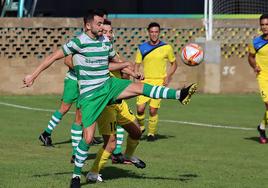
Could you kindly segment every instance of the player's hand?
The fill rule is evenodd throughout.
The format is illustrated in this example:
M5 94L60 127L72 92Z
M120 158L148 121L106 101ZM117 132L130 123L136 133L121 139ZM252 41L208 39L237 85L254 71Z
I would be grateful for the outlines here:
M34 79L32 75L26 75L23 80L23 89L25 87L29 87L33 85L34 81Z
M254 71L256 74L257 75L261 72L261 68L258 66L257 65L254 69Z
M138 80L144 80L144 75L140 72L135 72L135 75L133 77Z

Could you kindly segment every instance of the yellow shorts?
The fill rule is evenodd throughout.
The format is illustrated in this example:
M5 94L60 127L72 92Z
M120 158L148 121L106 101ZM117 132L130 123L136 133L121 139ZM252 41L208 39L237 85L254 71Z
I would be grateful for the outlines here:
M112 105L106 106L104 110L99 117L97 121L98 124L99 134L104 135L109 135L116 134L116 126L119 125L126 125L131 123L135 121L136 117L134 116L132 112L128 107L127 103L123 100L122 103L118 104L114 104Z
M268 77L264 78L262 77L258 77L257 80L258 80L259 88L262 99L264 102L268 102Z
M155 99L151 98L141 95L137 97L137 101L136 103L137 105L141 105L147 103L149 103L149 106L155 108L160 108L160 105L161 99ZM153 85L162 86L164 81L163 79L146 79L141 82L149 84Z

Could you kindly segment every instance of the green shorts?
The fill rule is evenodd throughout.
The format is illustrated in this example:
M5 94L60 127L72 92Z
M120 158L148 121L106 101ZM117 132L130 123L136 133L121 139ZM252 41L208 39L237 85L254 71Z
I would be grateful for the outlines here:
M132 82L129 80L125 80L111 77L111 78L106 81L103 85L94 92L87 97L82 98L84 99L79 100L79 104L81 108L82 118L82 122L85 128L89 127L90 126L97 120L101 113L103 111L107 104L112 104L116 103L117 98Z
M62 100L64 103L71 104L77 101L78 97L79 97L79 93L78 82L79 81L75 80L69 78L65 78L64 81L64 89L62 97Z

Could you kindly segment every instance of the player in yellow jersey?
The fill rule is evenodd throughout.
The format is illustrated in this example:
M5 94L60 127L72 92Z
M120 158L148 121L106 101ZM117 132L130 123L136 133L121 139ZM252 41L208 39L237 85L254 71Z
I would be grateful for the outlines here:
M175 57L172 46L160 41L159 37L160 33L160 25L155 22L151 22L148 26L149 41L139 45L136 56L135 65L135 71L139 73L140 65L143 64L144 75L145 79L142 82L154 85L161 86L168 86L177 68L176 58ZM147 141L155 141L156 137L158 120L158 110L160 107L160 103L161 99L154 99L147 97L141 95L137 97L137 118L141 126L141 129L144 133L145 129L144 124L146 103L149 103L149 119L148 128ZM169 69L170 70L166 71L168 61L171 64Z
M136 157L132 156L138 144L137 140L135 139L135 135L131 127L135 127L139 129L139 125L136 118L128 107L127 103L123 99L119 104L107 105L97 120L99 132L103 137L104 143L103 147L98 151L97 155L92 167L87 175L87 181L92 183L104 181L99 173L106 163L108 159L112 154L113 163L132 163L138 168L145 168L145 163ZM107 36L113 42L113 32L110 20L104 20L103 27L103 34ZM121 152L121 147L123 140L124 132L124 128L129 133L125 155L133 157L129 160L125 159L125 156ZM112 71L111 74L115 77L120 78L129 79L129 75L123 73L119 71Z
M262 14L259 20L260 22L260 28L262 33L263 34L259 36L254 38L252 42L249 46L249 51L248 60L250 65L253 69L256 74L256 76L259 86L260 93L266 109L263 120L262 120L260 124L257 128L260 137L259 138L260 143L263 144L267 143L267 139L265 131L266 125L267 127L268 111L268 14Z

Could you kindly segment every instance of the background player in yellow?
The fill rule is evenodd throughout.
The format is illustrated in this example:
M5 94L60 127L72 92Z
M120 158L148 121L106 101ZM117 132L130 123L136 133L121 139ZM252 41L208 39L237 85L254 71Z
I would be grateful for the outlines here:
M160 32L160 26L157 22L153 22L148 25L149 42L145 42L138 46L136 57L135 71L139 73L140 65L143 64L143 67L145 80L141 82L160 86L168 86L177 68L176 58L175 57L172 46L169 45L159 40ZM156 138L158 119L158 110L160 107L160 103L161 99L154 99L140 95L137 98L137 118L141 126L141 129L144 133L145 129L144 124L146 103L149 103L149 119L148 128L147 141L154 141ZM170 62L171 65L167 72L167 63Z
M131 113L124 99L120 104L115 104L106 106L99 117L97 121L98 124L99 134L103 136L104 143L103 147L99 149L95 160L92 167L87 175L87 181L92 183L97 182L102 182L103 180L99 171L103 168L111 154L113 162L120 163L133 163L136 167L140 168L144 168L146 166L144 162L137 158L131 161L129 160L125 160L121 147L123 140L124 132L124 128L129 132L133 126L139 129L139 126L135 116ZM113 32L112 27L110 21L105 19L103 25L103 34L108 37L110 41L113 41ZM132 155L139 143L128 137L127 142L126 155ZM124 74L120 71L112 71L112 75L119 78L124 78L129 79L129 75ZM133 137L132 133L128 134ZM113 152L117 149L117 153ZM119 131L117 130L119 126Z
M267 139L265 131L265 128L267 124L268 114L268 14L263 14L260 18L260 28L262 33L263 34L259 36L254 38L252 42L249 46L249 51L248 60L250 65L253 69L256 74L256 76L259 86L260 93L266 109L263 120L262 120L260 124L257 128L260 137L259 138L260 143L264 144L267 143Z

